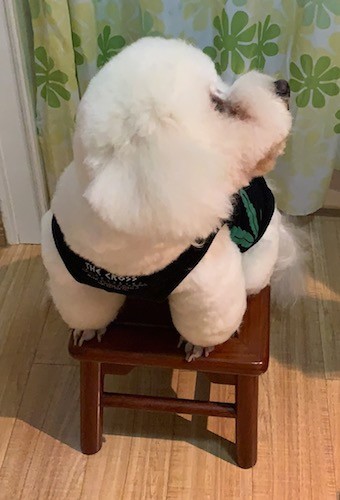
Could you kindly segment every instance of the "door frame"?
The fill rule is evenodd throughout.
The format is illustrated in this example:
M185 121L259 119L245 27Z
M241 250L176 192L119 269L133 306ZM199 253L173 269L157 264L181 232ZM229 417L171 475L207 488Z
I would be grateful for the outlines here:
M46 211L48 206L46 186L43 167L36 133L35 116L26 73L22 48L21 36L17 19L14 1L0 0L0 65L1 69L0 80L0 196L1 210L8 244L27 243L40 243L40 221L42 214Z

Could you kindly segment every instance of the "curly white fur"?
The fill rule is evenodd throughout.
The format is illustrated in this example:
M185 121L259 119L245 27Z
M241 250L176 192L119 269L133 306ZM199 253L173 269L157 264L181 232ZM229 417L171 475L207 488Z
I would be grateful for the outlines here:
M124 275L150 274L166 266L199 237L205 237L232 213L232 195L249 182L255 174L255 167L268 153L271 148L285 140L291 128L291 117L282 101L275 95L273 78L254 72L244 75L230 87L220 79L211 60L199 50L181 41L146 37L131 45L110 61L92 80L79 106L74 143L74 160L60 178L50 211L43 218L42 241L43 259L49 274L51 291L55 304L69 327L79 330L100 330L114 319L124 301L124 297L86 286L75 281L67 271L56 250L51 232L51 212L55 214L70 247L82 256L113 273ZM174 323L183 337L194 345L213 346L226 341L240 325L246 306L246 292L257 292L268 283L278 259L281 221L280 215L276 213L263 239L242 258L226 227L219 232L206 256L170 296L170 305ZM222 113L215 109L213 96L219 96L234 112Z

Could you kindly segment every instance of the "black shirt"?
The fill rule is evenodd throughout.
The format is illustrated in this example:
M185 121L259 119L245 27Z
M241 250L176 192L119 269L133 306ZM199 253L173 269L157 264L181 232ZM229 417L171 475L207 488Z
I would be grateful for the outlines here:
M52 221L52 232L56 247L65 266L75 280L81 283L107 291L135 297L157 301L164 301L195 267L205 255L213 241L218 231L210 234L204 241L197 245L193 245L183 252L178 258L163 269L152 274L143 276L119 276L97 266L93 263L72 251L65 241L64 236L54 215ZM249 186L241 190L235 195L233 215L229 221L221 221L221 227L226 223L229 227L232 240L237 244L241 252L244 252L253 246L262 237L268 226L273 215L275 204L274 198L264 179L260 177L253 180Z

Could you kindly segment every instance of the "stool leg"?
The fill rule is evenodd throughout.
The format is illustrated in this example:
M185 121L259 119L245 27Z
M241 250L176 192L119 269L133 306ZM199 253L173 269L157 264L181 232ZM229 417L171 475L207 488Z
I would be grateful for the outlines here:
M84 454L93 454L99 451L102 445L103 408L101 403L103 386L103 380L101 367L101 363L82 361L80 364L80 412L81 426L80 430L81 436L81 449Z
M237 376L236 391L236 455L238 465L242 468L250 468L255 465L257 458L257 428L258 414L258 376Z

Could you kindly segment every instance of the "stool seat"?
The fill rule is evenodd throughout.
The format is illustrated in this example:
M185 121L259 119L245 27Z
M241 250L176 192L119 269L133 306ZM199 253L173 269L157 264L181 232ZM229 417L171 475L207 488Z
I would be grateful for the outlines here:
M266 371L269 357L269 303L270 293L268 287L259 294L248 298L247 310L240 331L222 345L217 346L213 352L207 358L203 357L188 363L184 358L184 350L177 347L179 336L172 323L167 303L157 304L143 301L129 300L115 322L109 326L100 343L95 339L87 342L80 347L74 344L71 337L69 347L70 354L75 358L84 361L88 360L121 365L141 366L155 366L164 368L183 369L214 373L258 375Z
M69 344L69 353L80 362L81 449L86 455L98 452L102 446L103 412L104 407L115 407L154 411L209 415L235 419L236 427L236 462L243 468L252 467L256 462L257 448L258 375L267 370L269 355L269 329L270 291L268 287L255 296L249 298L245 315L240 330L224 344L218 346L207 358L203 357L188 363L184 357L184 350L177 347L179 336L172 323L168 305L148 302L128 300L114 323L110 325L100 343L95 338L79 347L75 345L71 336ZM235 403L206 401L104 392L104 377L108 374L127 374L136 366L145 366L191 370L205 373L210 382L235 386Z

